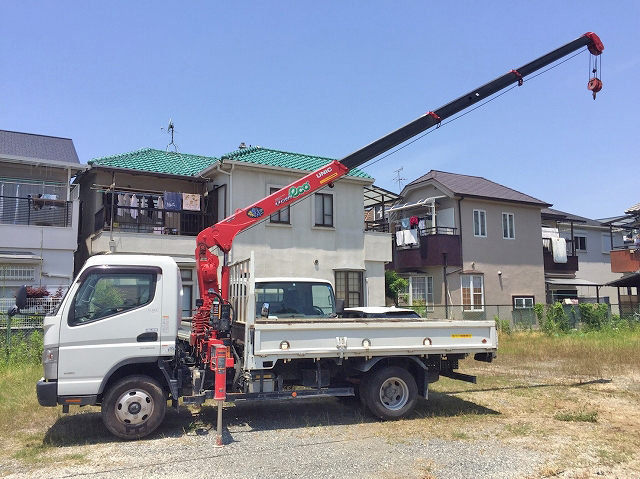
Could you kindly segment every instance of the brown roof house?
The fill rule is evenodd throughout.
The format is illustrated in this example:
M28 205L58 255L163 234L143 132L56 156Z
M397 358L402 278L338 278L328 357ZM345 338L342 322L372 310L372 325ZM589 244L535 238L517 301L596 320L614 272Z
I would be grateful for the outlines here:
M541 210L552 205L484 178L433 170L408 184L401 193L403 200L388 210L390 224L394 236L393 261L387 266L409 280L409 288L402 297L407 304L425 308L427 317L455 319L491 319L495 316L533 320L531 308L535 302L545 302L545 277L541 239Z

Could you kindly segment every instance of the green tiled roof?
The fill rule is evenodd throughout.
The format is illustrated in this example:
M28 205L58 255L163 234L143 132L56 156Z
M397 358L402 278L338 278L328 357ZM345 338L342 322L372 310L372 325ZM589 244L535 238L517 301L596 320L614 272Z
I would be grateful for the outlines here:
M88 165L120 168L186 176L194 176L221 160L217 158L165 151L148 148L127 153L99 158L88 161ZM313 171L331 162L331 158L321 157L256 147L250 147L232 152L223 156L223 161L228 160L294 169ZM372 179L369 175L354 167L347 175L353 177Z
M226 154L222 156L222 161L229 160L288 168L313 171L334 160L329 158L262 148L263 147L249 147ZM353 177L372 179L371 176L354 167L347 175Z
M88 161L88 164L96 166L114 167L185 176L194 176L209 166L219 161L218 158L173 152L147 148L131 152L117 155L98 158Z

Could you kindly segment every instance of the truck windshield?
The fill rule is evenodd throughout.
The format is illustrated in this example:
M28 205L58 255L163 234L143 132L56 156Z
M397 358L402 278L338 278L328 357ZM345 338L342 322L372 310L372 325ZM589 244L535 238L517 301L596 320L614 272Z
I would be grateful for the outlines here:
M262 282L256 283L255 291L256 297L256 317L260 318L265 305L268 310L268 317L273 319L282 318L301 317L320 318L335 315L335 303L333 290L330 284L321 282L307 282L301 281L291 282L276 281L272 282Z

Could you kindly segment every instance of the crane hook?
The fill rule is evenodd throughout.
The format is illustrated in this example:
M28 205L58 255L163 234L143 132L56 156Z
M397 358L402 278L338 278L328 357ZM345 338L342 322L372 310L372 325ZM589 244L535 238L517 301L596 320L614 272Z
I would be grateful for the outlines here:
M588 90L592 91L593 97L595 101L596 98L596 94L600 91L601 91L603 84L601 80L596 77L594 77L589 80L588 85Z

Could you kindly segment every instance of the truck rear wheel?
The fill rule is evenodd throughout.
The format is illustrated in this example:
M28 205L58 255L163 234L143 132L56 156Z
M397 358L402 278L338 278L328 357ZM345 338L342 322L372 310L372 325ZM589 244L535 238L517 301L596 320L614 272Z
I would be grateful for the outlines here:
M396 366L390 366L374 372L368 377L364 379L362 390L364 402L373 414L385 420L391 420L403 418L412 412L417 402L418 391L415 379L406 369Z
M108 390L102 402L102 416L104 424L111 433L118 437L125 439L138 439L146 436L154 431L160 424L165 416L167 399L160 385L152 378L145 376L132 376L119 380Z

